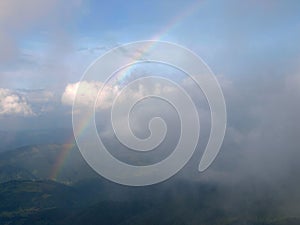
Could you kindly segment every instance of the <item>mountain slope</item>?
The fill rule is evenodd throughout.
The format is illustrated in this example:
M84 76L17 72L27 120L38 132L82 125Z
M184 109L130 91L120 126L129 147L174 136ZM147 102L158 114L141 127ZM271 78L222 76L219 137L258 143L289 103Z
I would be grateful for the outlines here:
M5 171L0 169L0 183L8 181L10 177L17 180L40 179L54 179L60 182L67 183L73 183L83 179L99 177L87 164L82 157L78 149L70 145L53 145L44 145L28 146L5 152L0 154L0 168L5 168Z

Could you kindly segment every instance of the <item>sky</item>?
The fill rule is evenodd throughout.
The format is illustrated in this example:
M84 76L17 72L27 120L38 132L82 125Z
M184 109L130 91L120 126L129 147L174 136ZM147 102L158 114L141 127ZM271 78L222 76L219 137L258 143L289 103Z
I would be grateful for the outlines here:
M299 101L300 93L300 2L291 0L285 1L276 0L218 1L173 0L169 1L137 1L56 0L50 1L30 0L26 1L10 0L1 0L0 8L0 130L18 130L71 127L71 108L78 83L84 72L91 63L108 50L126 43L143 40L159 40L173 42L191 49L203 59L215 74L223 90L227 107L228 119L227 130L219 160L223 162L215 165L216 170L209 172L224 175L222 171L233 170L237 167L250 173L260 173L263 180L275 176L286 177L287 172L297 168L300 127L298 118L300 111ZM197 104L204 121L204 140L209 127L209 110L201 98ZM180 80L180 72L165 69L161 69L165 75L173 72L195 99L198 95L185 79ZM86 95L87 102L104 80L85 84L90 91ZM162 68L155 69L141 68L134 69L129 77L137 77L143 73L155 73ZM112 100L108 97L97 108L105 116ZM118 83L107 88L108 95L117 93L121 87ZM106 134L112 130L102 121L102 133ZM141 86L141 94L150 91L151 86ZM143 107L147 112L153 112L159 108ZM138 117L146 112L140 112L137 117L138 124L144 121ZM238 156L241 160L233 160ZM259 172L263 167L265 172Z

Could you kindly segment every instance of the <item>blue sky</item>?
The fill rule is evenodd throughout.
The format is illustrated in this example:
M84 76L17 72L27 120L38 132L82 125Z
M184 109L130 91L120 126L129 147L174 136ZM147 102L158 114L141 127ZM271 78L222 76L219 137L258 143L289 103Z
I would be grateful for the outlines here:
M14 0L3 0L0 4L0 85L2 100L15 94L14 98L8 98L9 104L16 103L23 105L28 103L33 111L38 110L34 114L42 114L41 110L59 107L63 109L61 99L67 86L79 81L87 66L109 49L128 42L157 38L182 45L196 52L224 82L224 87L228 83L233 83L234 89L241 87L248 90L263 90L267 85L271 92L275 91L274 87L285 81L287 76L298 74L300 54L300 5L299 1L273 1L269 0L229 1L197 1L193 0L153 1L140 1L136 0L128 1L64 0L46 1L30 0L26 2ZM9 114L16 110L21 116L29 112L27 108L3 111L5 106L1 106L2 114ZM36 96L45 96L45 102L38 100Z
M6 33L11 46L11 56L3 59L1 65L2 81L0 85L4 88L43 88L49 86L55 86L57 81L72 82L80 78L80 74L88 64L104 50L123 43L153 38L162 31L161 40L175 42L191 49L200 55L218 73L233 75L239 75L254 64L262 63L264 67L275 62L296 58L299 52L299 45L295 44L300 37L300 4L296 1L197 1L141 1L78 1L72 0L66 3L57 1L49 7L49 11L42 9L46 15L40 15L37 11L44 6L39 5L34 9L36 1L32 0L32 9L22 12L21 3L11 3L11 15L4 15L2 33ZM63 67L66 78L62 80L53 78ZM18 13L28 13L37 14L31 18L22 20ZM54 67L58 64L56 70L42 74L47 66ZM85 48L90 49L90 56L80 54L78 50L84 50ZM180 18L174 25L166 29L173 20L179 17ZM70 69L75 63L78 68L76 73ZM19 73L14 77L6 74L10 72ZM0 42L7 48L7 42ZM188 11L183 17L184 11ZM27 77L31 81L26 81Z

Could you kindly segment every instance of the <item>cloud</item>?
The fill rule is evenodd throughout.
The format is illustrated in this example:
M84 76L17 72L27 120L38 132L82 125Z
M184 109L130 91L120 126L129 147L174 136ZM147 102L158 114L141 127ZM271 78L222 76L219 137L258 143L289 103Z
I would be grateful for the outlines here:
M173 149L173 145L177 143L180 130L180 120L183 115L190 115L185 121L189 120L195 123L193 115L189 107L185 108L181 107L180 115L176 112L175 108L163 99L144 97L150 95L172 100L174 105L182 104L187 105L182 101L186 101L182 93L179 88L164 80L156 80L154 77L153 80L141 80L136 83L129 83L129 86L123 86L124 83L114 85L107 83L103 89L101 95L96 104L96 113L95 118L101 136L106 140L108 144L112 146L110 149L116 149L116 154L126 161L131 160L130 155L122 153L121 149L125 148L115 139L117 133L123 137L131 137L131 133L128 131L127 127L119 124L126 124L130 121L130 127L135 135L141 138L145 138L149 136L149 123L153 118L158 117L162 118L167 126L167 135L164 142L155 153L151 153L150 159L148 156L138 156L143 158L143 161L155 161L159 158L166 157ZM79 83L73 83L67 85L61 99L63 104L71 106L77 93L80 97L77 104L83 108L76 107L74 112L79 113L88 105L93 106L99 90L103 87L103 83L99 82L92 82L82 81L82 91L78 92ZM200 115L200 120L205 123L209 120L210 115L202 105L195 99L195 104L199 111ZM118 95L116 105L118 113L114 115L113 120L118 126L117 132L113 128L111 122L111 108ZM132 103L136 103L130 112L126 111L128 105ZM197 88L185 83L186 88ZM191 90L198 98L198 92ZM137 159L133 156L133 160Z
M299 137L300 129L299 122L300 108L298 103L300 95L300 85L299 72L292 73L291 65L273 64L273 68L263 69L250 71L246 70L241 71L237 70L239 76L229 78L228 73L218 78L224 92L228 113L228 127L225 139L220 154L210 169L205 173L204 178L196 171L201 155L201 151L195 154L195 161L186 172L187 177L191 177L191 167L196 179L210 179L228 182L246 182L245 179L254 178L251 182L255 182L255 179L261 181L265 184L272 184L276 187L285 182L293 182L299 186L300 180L292 178L292 173L299 178ZM147 137L147 127L149 120L145 115L155 111L159 112L166 109L157 107L156 103L151 105L145 104L133 111L133 118L136 122L131 124L137 136ZM103 84L98 82L84 82L83 91L82 105L89 104L93 102ZM122 99L123 104L146 93L158 93L165 92L162 87L152 88L148 85L140 85L137 89L129 91ZM103 122L99 134L105 133L109 144L114 146L111 149L122 149L112 137L113 129L106 124L110 122L110 115L103 115ZM72 105L79 83L72 83L67 86L62 98L63 104ZM182 86L190 90L191 95L201 103L196 105L201 108L202 100L198 97L200 91L192 87L190 80L183 80ZM108 86L105 90L106 96L115 95L121 91L121 86ZM99 109L108 109L112 103L112 98L107 97L105 101L101 101L103 105L98 105ZM176 116L170 116L166 110L164 114L170 121L171 125L175 124ZM209 115L204 120L200 118L200 122L209 123ZM170 138L169 143L176 143L176 138ZM209 127L206 131L201 124L201 133L209 131ZM206 142L200 139L200 144L205 146ZM175 90L169 89L172 95L176 94ZM168 132L176 131L177 127L168 130ZM124 117L119 119L129 119Z
M31 103L46 103L54 100L55 96L55 95L52 91L41 89L32 90L28 89L21 89L17 91L26 97Z
M61 37L64 30L64 26L70 19L74 13L75 9L80 8L81 2L80 0L72 0L68 1L58 0L49 1L31 0L26 1L10 0L2 0L0 3L0 50L1 48L0 57L0 63L6 63L17 58L20 52L19 45L19 40L26 36L31 30L43 28L42 32L53 32ZM55 38L57 35L53 35Z
M81 81L83 82L72 83L68 84L63 92L61 100L64 105L73 105L76 95L81 95L77 103L79 106L94 105L97 98L96 107L98 110L102 110L107 109L111 107L116 97L120 94L119 98L119 102L123 104L137 100L143 97L143 96L153 94L151 95L172 94L176 94L177 90L170 86L161 85L160 83L144 84L138 84L134 89L130 88L121 94L122 88L120 85L114 85L106 84L104 87L104 83L100 82L93 82ZM97 100L98 93L101 89L102 88L101 95ZM79 83L81 88L78 91Z
M37 90L23 89L16 90L0 88L0 115L15 115L28 117L29 116L35 116L50 112L55 109L55 105L58 101L56 95L52 92L48 90L38 89Z
M31 116L35 115L31 107L28 103L24 96L19 95L10 90L6 89L0 89L0 115L14 115L27 116Z
M99 90L101 90L103 83L101 82L90 82L84 81L82 82L81 83L81 89L79 93L81 97L77 104L83 106L89 105L93 105L98 94ZM67 85L62 96L61 100L63 104L68 105L73 105L78 89L80 83L78 82L76 83L72 83ZM105 91L103 92L104 100L99 103L97 107L100 108L105 109L110 107L113 99L111 98L119 91L117 86L115 87L105 88Z

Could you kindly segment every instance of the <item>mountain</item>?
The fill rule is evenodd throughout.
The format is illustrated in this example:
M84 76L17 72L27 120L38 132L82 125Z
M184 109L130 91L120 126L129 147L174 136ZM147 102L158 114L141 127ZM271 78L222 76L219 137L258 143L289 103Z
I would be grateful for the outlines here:
M51 144L53 145L43 145L27 146L0 153L0 225L67 225L71 224L78 225L96 225L100 224L115 225L196 225L200 224L217 225L296 225L300 224L300 218L284 209L282 199L278 197L279 193L271 191L269 187L262 186L254 180L249 180L245 183L234 186L218 183L202 182L173 178L160 184L144 187L129 187L113 183L100 177L86 164L77 148L71 145ZM53 172L57 167L57 162L61 162L61 156L64 160L60 167L60 172L53 178ZM66 153L68 157L63 157Z
M0 166L0 183L1 183L13 180L35 180L36 178L35 176L26 169L8 165L4 165Z
M49 213L53 213L54 219L51 215L43 220L48 223L57 219L55 218L58 214L62 214L63 210L59 210L58 213L54 213L59 208L62 209L66 209L76 207L76 200L77 193L70 187L51 181L12 181L0 184L0 224L32 224L36 215L47 212ZM35 224L46 224L41 221Z
M54 130L50 129L46 129L44 130L34 130L6 131L0 130L0 137L1 143L0 148L0 152L2 152L14 149L25 146L34 145L43 145L51 143L55 143L62 144L68 142L72 133L73 133L71 129L56 129Z
M53 179L63 183L73 183L83 179L93 178L98 176L87 164L82 157L78 149L70 144L61 145L59 144L54 144L50 145L41 145L27 146L4 152L0 154L0 183L5 182L11 179L12 180Z
M176 224L187 225L205 224L220 225L299 225L300 218L287 218L275 213L270 216L256 214L262 209L253 202L251 206L247 209L247 213L242 209L231 210L223 204L227 199L225 192L212 185L196 183L191 183L187 181L166 182L161 185L155 186L136 188L130 188L111 183L100 179L97 179L70 186L52 181L12 181L0 184L0 224L27 225L40 225L44 224L59 225L66 225L70 224L79 225L96 225L101 224L106 225L150 225L154 224L163 225L172 225ZM89 198L90 194L94 196L94 199ZM121 194L125 197L120 198ZM230 205L231 201L226 204ZM85 189L88 185L89 189Z

